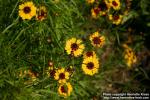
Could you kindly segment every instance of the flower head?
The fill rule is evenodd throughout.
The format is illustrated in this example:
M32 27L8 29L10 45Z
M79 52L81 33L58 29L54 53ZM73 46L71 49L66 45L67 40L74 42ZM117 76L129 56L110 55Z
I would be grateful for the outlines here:
M98 16L100 12L100 8L96 7L95 7L91 9L91 13L93 18L98 18Z
M102 47L104 45L105 41L105 37L99 34L99 32L94 32L96 33L93 33L90 37L91 44L96 47Z
M102 0L98 6L100 10L100 14L101 16L106 15L106 14L109 10L110 9L110 5L106 0Z
M137 62L137 58L133 50L125 44L124 47L125 49L124 54L124 58L128 67L130 68L131 66Z
M65 71L65 69L63 68L56 70L54 78L56 79L54 80L58 80L59 83L65 83L67 79L68 81L69 77L69 72Z
M65 97L70 96L71 93L73 89L71 84L68 82L67 83L61 84L60 85L58 88L58 93L63 96Z
M100 2L98 6L97 6L92 9L91 8L92 17L95 18L96 18L100 15L101 16L105 16L109 10L110 6L108 2L106 0L102 0L102 2Z
M71 54L76 57L82 54L83 51L85 47L84 48L84 44L82 44L82 40L74 38L72 38L68 40L67 39L65 49L68 54Z
M111 20L113 24L119 25L122 21L123 16L121 15L115 14L117 15L109 15L109 20Z
M84 60L86 58L92 57L96 57L96 55L95 51L86 51L87 52L84 52L83 56Z
M26 85L27 84L37 81L35 80L37 80L37 76L40 75L38 73L31 71L33 70L27 69L25 70L20 71L19 76L20 78L24 79Z
M82 66L82 70L83 70L85 74L93 76L94 74L98 73L99 65L99 63L98 58L94 58L90 57L91 58L85 58L83 61Z
M19 16L24 20L25 19L29 19L29 20L36 15L36 8L33 3L34 2L29 1L24 3L20 5L19 6Z
M41 6L37 9L36 20L38 20L43 21L47 16L47 11L45 6Z
M121 6L120 0L109 0L109 2L112 8L116 10L119 10Z

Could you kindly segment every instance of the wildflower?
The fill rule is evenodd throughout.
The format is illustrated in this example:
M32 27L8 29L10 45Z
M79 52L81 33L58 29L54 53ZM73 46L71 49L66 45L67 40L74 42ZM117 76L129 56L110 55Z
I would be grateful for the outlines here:
M95 51L86 51L85 53L84 51L83 58L96 57L96 55Z
M112 8L116 10L119 10L121 6L120 0L109 0L109 2Z
M99 5L95 7L91 10L92 16L93 18L97 18L100 14L100 16L105 16L109 10L110 9L110 5L109 4L106 0L102 0L99 4Z
M60 85L58 88L58 93L63 96L65 97L70 96L71 93L73 89L71 84L68 82L67 83L61 84Z
M29 19L29 20L36 15L36 8L33 3L34 2L29 1L24 3L20 5L19 6L19 16L24 20L25 19Z
M20 71L19 76L20 77L24 79L26 79L26 83L28 83L36 81L37 79L38 74L37 74L30 70L23 70L25 71Z
M137 62L137 58L133 50L125 44L123 46L125 49L124 54L124 58L128 67L131 68L131 66Z
M114 15L109 15L109 20L111 20L113 24L119 25L122 21L123 16L121 15L116 15L118 14Z
M95 0L86 0L88 4L91 4L95 2Z
M47 11L45 6L41 6L37 9L36 20L44 21L42 20L46 19L47 15Z
M27 75L29 75L29 77L30 77L32 81L36 81L37 77L35 77L39 75L37 75L33 72L30 70L29 69Z
M82 54L83 51L85 47L84 48L84 44L82 44L82 40L74 38L72 38L68 40L67 39L65 49L68 54L71 54L76 57Z
M69 72L65 71L65 69L63 68L56 70L55 76L54 77L56 81L57 79L59 83L65 83L67 79L68 81L69 77Z
M94 74L98 73L99 66L99 62L97 58L93 58L89 57L91 58L85 58L83 61L82 66L82 70L83 70L85 74L93 76Z
M100 8L96 7L91 9L92 17L94 18L98 18L99 12L100 12Z
M26 76L27 72L26 70L22 71L22 69L18 74L18 75L20 78L24 78Z
M46 70L47 75L50 77L51 75L53 78L56 72L56 68L55 70L53 61L49 60L48 63L48 68Z
M99 34L99 32L94 32L96 33L93 33L90 37L91 44L96 47L102 47L104 45L105 41L105 37Z
M105 0L101 0L103 1L97 6L100 8L100 15L103 15L101 16L105 15L107 15L105 14L109 11L110 7L109 3Z

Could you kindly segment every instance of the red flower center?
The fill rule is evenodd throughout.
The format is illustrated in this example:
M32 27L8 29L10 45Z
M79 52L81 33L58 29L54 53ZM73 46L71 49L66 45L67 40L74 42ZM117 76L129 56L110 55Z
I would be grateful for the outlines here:
M48 15L47 14L45 11L41 10L38 14L38 19L40 20Z
M86 56L90 57L93 56L93 52L90 51L86 53Z
M75 43L74 42L71 46L72 50L75 51L78 49L78 45Z
M112 3L114 6L118 6L118 3L116 1L112 1Z
M61 86L61 92L66 93L67 93L67 87L63 86Z
M94 8L94 12L97 16L99 14L100 10L99 8Z
M87 65L88 70L89 69L93 69L94 67L94 66L93 62L89 62Z
M113 18L114 20L118 20L119 18L119 16L118 15L114 15Z
M28 14L28 13L32 12L31 11L30 7L26 6L28 7L24 7L23 12L24 10L24 13Z
M100 44L101 41L99 37L94 37L93 40L94 44Z
M46 12L45 14L45 11L41 10L40 16L41 14L41 16L45 16Z
M65 74L64 73L60 73L59 76L60 79L65 79Z
M102 11L104 11L108 9L106 4L103 0L103 2L99 4L99 9Z

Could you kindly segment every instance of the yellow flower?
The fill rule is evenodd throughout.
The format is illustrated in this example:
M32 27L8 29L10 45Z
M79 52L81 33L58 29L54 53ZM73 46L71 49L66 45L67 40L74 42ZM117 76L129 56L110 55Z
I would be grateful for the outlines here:
M131 68L131 66L137 62L137 58L133 50L125 44L123 46L125 49L124 54L124 58L128 67Z
M90 40L92 45L96 47L102 47L104 45L105 41L105 37L99 34L99 32L96 32L91 35L90 36Z
M102 0L102 1L98 6L100 10L100 16L105 16L109 10L110 9L110 5L106 0Z
M91 57L89 58L85 58L83 61L82 66L82 70L83 70L85 74L93 76L94 74L98 73L99 66L99 62L97 58L93 58Z
M28 74L31 78L32 81L36 81L37 77L35 76L38 76L34 74L36 73L34 73L30 70L28 70Z
M97 7L93 8L91 10L92 17L96 19L96 17L97 19L100 11L101 10Z
M122 48L129 49L131 48L126 44L121 45L124 47Z
M84 51L83 57L84 59L90 57L96 57L96 55L95 51L86 51L85 53Z
M98 18L99 14L101 16L105 16L109 10L110 9L110 5L106 0L102 0L99 4L99 5L95 7L92 9L91 8L91 13L93 18Z
M29 70L25 70L21 71L20 70L19 77L25 79L25 84L28 84L33 82L37 80L37 78L38 74L33 72L34 71L27 69Z
M29 19L29 20L36 15L36 8L33 3L34 2L28 1L30 2L26 2L20 5L19 6L19 16L24 20L25 19Z
M54 80L58 80L59 83L65 83L67 79L68 81L69 77L69 72L65 71L65 69L63 68L59 69L58 69L55 74L54 78L56 79Z
M87 2L87 3L91 4L95 2L95 0L86 0Z
M46 19L47 15L47 11L45 6L41 6L37 9L36 20L44 21L42 20Z
M58 88L58 93L63 96L65 97L70 96L71 93L73 89L71 84L68 82L64 84L60 84L60 86Z
M121 15L109 15L109 20L111 20L113 24L118 25L121 23L123 16Z
M56 72L56 69L54 68L54 64L52 60L49 60L48 63L48 69L47 67L46 72L49 78L51 75L51 77L55 77L54 76Z
M82 44L82 40L74 38L72 38L68 40L67 39L65 49L67 53L67 54L71 54L76 57L82 54L83 51L85 47L84 48L84 44Z
M25 77L25 76L27 73L26 69L25 71L20 70L22 71L19 72L19 77L21 78Z
M120 0L109 0L109 2L112 8L116 10L119 10L121 6Z

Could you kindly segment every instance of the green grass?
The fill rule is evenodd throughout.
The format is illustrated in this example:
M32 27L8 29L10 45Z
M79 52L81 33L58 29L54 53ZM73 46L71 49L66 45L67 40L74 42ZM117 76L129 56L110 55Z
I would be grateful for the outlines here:
M149 0L133 0L128 16L125 16L123 24L117 26L112 24L108 19L104 17L100 17L99 19L93 19L90 12L93 5L87 4L85 0L61 0L57 3L53 2L56 0L33 0L34 4L38 6L42 5L46 6L48 13L47 18L43 21L38 21L33 18L30 20L22 20L18 15L18 7L22 0L0 0L0 69L0 100L61 100L65 99L70 100L101 100L102 92L111 92L109 93L118 92L118 93L125 92L149 92L149 87L147 83L150 81L149 74L149 53L147 44L146 39L149 35L150 14L148 10L149 8L148 4L150 3ZM83 60L82 56L78 57L72 57L68 55L65 50L65 45L66 41L73 37L75 37L83 40L83 42L86 46L85 50L92 50L96 51L100 64L100 68L98 73L93 76L85 75L81 68L82 60ZM48 62L49 60L53 61L55 69L62 67L67 68L72 65L74 69L72 77L70 77L69 82L72 84L73 90L70 96L66 98L59 95L57 91L59 84L54 78L46 76L46 70L48 67ZM132 37L132 42L128 44L133 48L136 53L138 60L138 62L129 70L123 57L123 51L122 44L128 40L128 37ZM98 31L106 37L106 44L101 48L94 48L90 43L89 39L89 35L95 32ZM18 76L19 72L25 69L32 69L32 71L39 74L37 81L25 84L26 81ZM133 30L128 31L130 27ZM135 22L139 24L134 25ZM145 35L141 35L142 32Z

